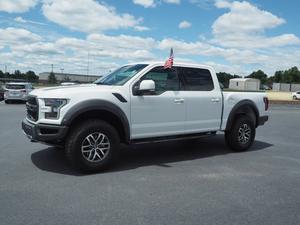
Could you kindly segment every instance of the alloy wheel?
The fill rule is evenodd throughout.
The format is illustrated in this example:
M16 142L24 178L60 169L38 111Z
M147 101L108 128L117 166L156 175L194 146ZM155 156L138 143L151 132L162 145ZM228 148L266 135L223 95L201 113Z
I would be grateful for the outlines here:
M110 150L110 142L107 136L104 134L100 132L95 132L86 136L82 143L81 147L81 151L82 155L87 161L96 163L102 161L108 154Z

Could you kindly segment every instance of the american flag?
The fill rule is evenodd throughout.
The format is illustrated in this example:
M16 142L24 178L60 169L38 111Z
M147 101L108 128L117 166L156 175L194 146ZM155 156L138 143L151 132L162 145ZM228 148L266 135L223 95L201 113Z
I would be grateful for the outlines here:
M174 55L173 52L173 48L171 48L170 53L170 55L167 61L165 62L164 69L172 68L173 64Z

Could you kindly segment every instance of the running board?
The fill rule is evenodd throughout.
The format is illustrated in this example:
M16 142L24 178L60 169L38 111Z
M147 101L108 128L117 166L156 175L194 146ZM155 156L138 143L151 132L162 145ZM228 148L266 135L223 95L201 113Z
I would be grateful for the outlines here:
M139 144L154 143L158 143L165 142L182 140L195 139L201 138L214 136L216 135L216 131L212 131L214 132L209 132L193 134L181 135L169 136L159 137L147 138L137 139L131 140L130 144Z

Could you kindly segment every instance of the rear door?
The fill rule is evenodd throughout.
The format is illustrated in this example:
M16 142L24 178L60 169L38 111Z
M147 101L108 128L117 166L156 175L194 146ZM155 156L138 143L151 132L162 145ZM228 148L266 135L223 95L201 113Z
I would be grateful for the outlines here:
M183 82L182 98L185 99L186 109L186 119L185 130L187 134L193 133L197 133L209 131L216 131L220 129L221 122L222 104L222 96L219 85L216 88L214 82L218 85L218 81L214 81L210 70L206 69L198 68L178 67L178 73Z

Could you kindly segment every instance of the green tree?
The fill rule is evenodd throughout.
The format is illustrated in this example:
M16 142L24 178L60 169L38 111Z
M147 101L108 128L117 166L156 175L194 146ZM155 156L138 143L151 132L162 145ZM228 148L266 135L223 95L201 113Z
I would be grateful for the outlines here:
M300 73L297 67L294 67L290 68L291 69L285 71L284 74L284 78L286 83L299 83L300 81Z
M274 75L273 81L277 83L279 83L283 81L283 71L276 71Z
M289 69L284 71L276 71L274 75L268 79L269 83L273 82L278 83L300 83L300 72L298 68L297 67L293 67Z
M218 74L217 72L217 75L219 82L223 84L224 88L228 88L229 86L229 80L235 78L240 78L240 76L236 75L231 75L233 74L223 72L219 72Z
M38 82L39 78L35 73L36 72L31 71L27 71L25 74L26 81L27 80L30 82Z
M246 77L249 78L259 79L263 85L267 84L268 77L267 74L266 74L261 70L257 70L259 71L256 71L252 73L248 76Z
M11 77L15 79L24 79L25 77L24 78L24 74L21 73L20 70L15 70L13 75L12 73L11 76Z
M52 71L48 77L48 80L49 84L56 84L57 82L57 80L54 73Z

